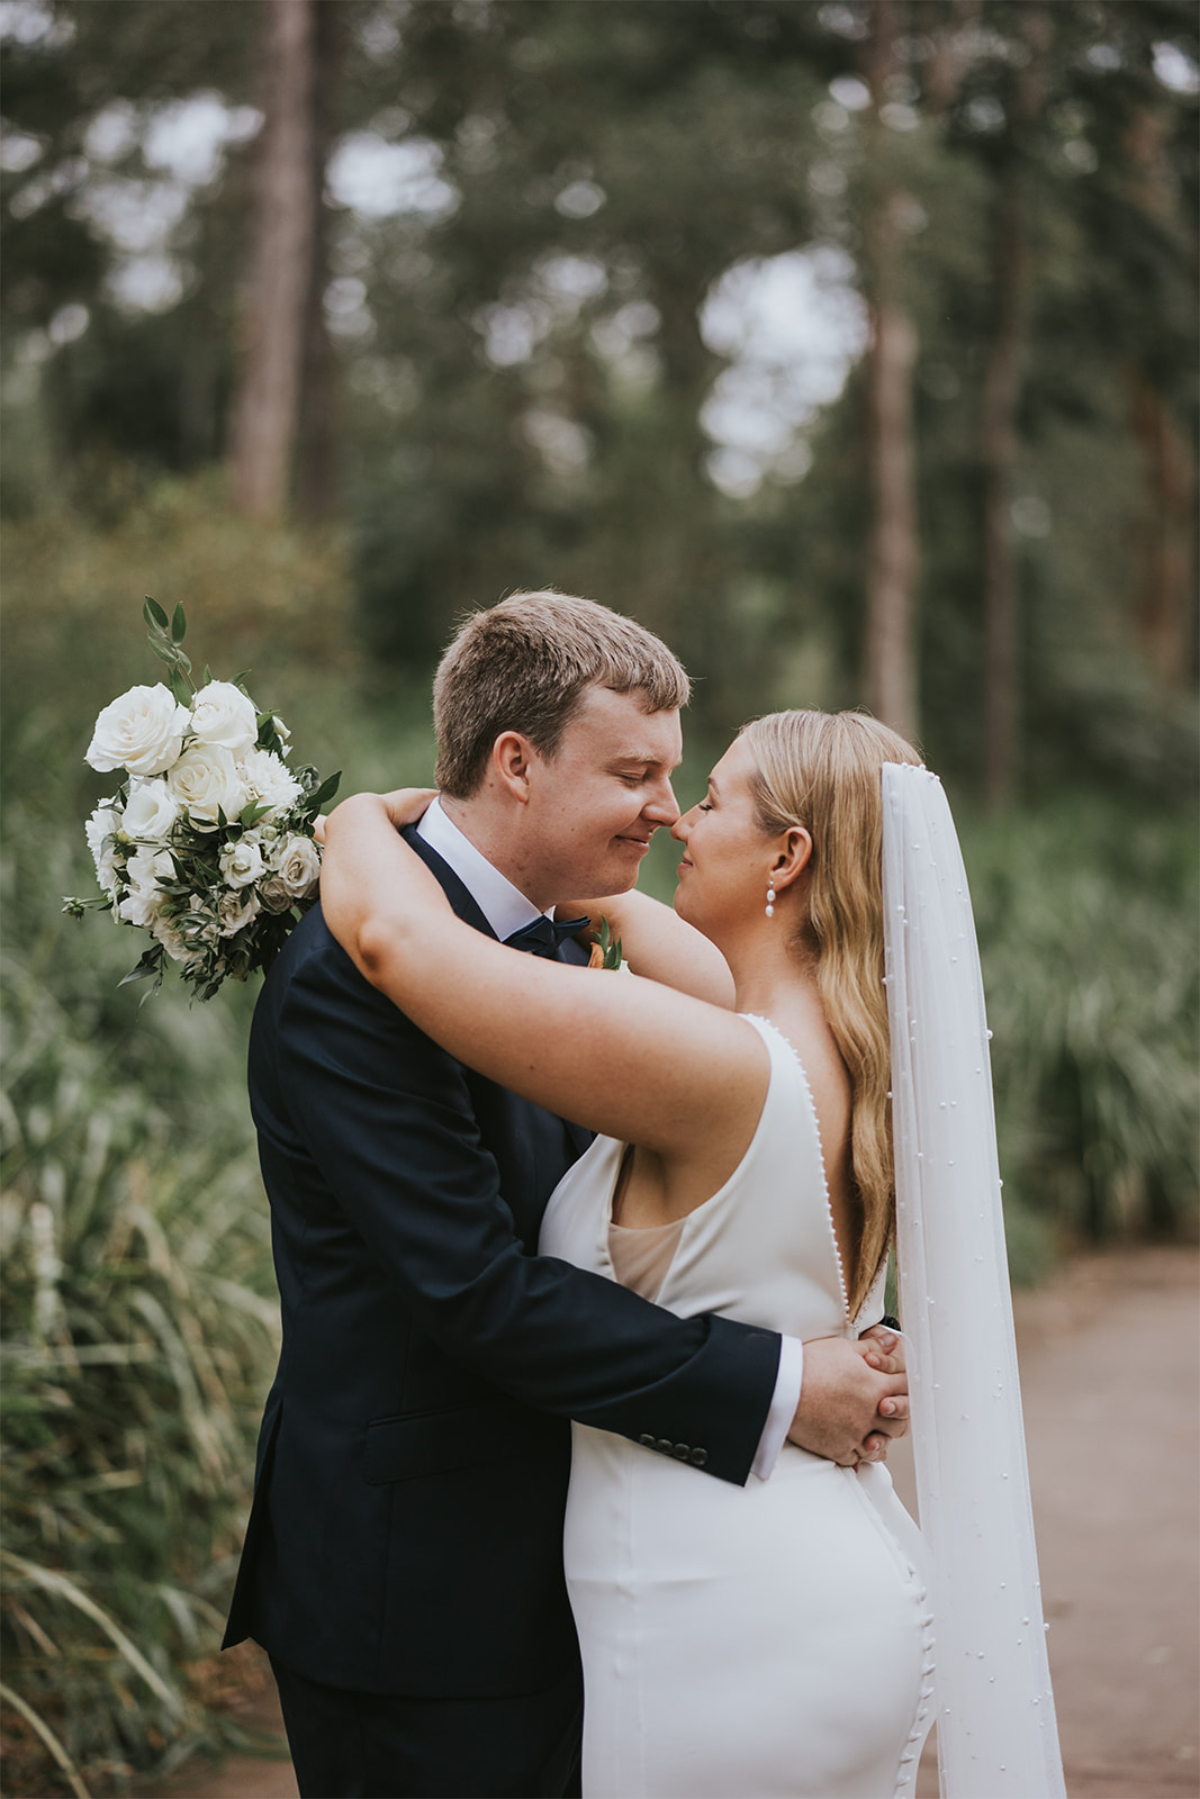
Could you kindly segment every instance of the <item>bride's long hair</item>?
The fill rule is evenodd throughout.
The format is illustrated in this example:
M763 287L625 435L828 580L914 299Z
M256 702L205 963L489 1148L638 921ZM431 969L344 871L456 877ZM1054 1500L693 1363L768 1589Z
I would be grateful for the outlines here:
M920 756L896 733L863 713L796 710L770 714L743 727L755 764L753 787L759 821L771 835L801 825L812 837L807 916L800 927L799 946L815 959L819 993L851 1082L851 1162L861 1228L847 1283L852 1317L863 1302L887 1254L894 1229L895 1195L890 1105L890 1042L884 972L881 766L887 762L920 764Z

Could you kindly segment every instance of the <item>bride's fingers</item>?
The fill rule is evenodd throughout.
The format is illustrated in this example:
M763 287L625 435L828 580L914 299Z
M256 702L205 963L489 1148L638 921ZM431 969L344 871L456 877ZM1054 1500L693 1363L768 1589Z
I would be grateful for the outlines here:
M884 1436L872 1432L863 1442L861 1454L861 1459L869 1462L878 1463L886 1462L889 1440Z
M883 1417L893 1419L907 1419L909 1415L909 1402L906 1396L887 1397L881 1401L878 1410Z

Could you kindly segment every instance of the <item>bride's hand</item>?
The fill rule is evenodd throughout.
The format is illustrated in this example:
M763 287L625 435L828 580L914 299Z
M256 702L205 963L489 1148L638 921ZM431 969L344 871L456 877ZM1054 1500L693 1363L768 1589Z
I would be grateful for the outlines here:
M399 788L380 796L391 823L398 830L406 826L416 824L422 817L437 794L437 788Z
M433 788L402 788L383 794L373 796L380 801L392 825L398 830L407 825L418 823L438 791ZM314 836L317 842L323 845L327 842L326 833L330 815L320 814L314 821Z

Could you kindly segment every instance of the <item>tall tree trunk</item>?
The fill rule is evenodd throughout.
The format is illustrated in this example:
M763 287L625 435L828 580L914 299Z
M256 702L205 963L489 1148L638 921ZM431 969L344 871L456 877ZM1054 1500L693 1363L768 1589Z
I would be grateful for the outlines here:
M1193 621L1195 582L1195 513L1196 470L1190 442L1158 384L1143 364L1131 369L1131 425L1143 449L1146 476L1139 532L1140 563L1133 621L1139 640L1161 684L1169 692L1195 680ZM1177 203L1168 149L1168 123L1163 111L1149 106L1138 108L1126 127L1123 141L1128 167L1127 187L1136 205L1153 218L1169 223Z
M1011 794L1016 762L1016 672L1017 598L1011 536L1012 476L1018 450L1016 417L1020 394L1030 256L1024 225L1020 173L1011 158L1001 177L994 242L993 277L999 310L985 374L981 427L983 480L985 659L985 786L990 805L1001 806Z
M886 129L877 115L887 96L887 79L899 70L895 0L874 0L869 73L874 106L869 128L873 192L868 201L865 236L872 340L867 360L868 457L873 511L868 554L864 684L868 706L881 720L912 741L918 730L915 617L918 546L913 429L912 379L917 350L917 333L904 303L903 262L904 219L912 201L888 181Z
M942 118L956 97L967 69L978 52L978 28L983 0L936 0L934 5L925 0L914 21L918 28L923 28L933 49L925 68L924 83L925 112L930 118Z
M1029 57L1017 77L1011 107L1009 146L998 177L993 248L993 280L997 311L984 382L980 438L983 483L985 656L985 785L989 803L998 808L1011 797L1017 770L1017 676L1018 600L1012 544L1012 479L1018 453L1017 415L1020 399L1032 265L1025 219L1024 166L1030 129L1041 107L1045 88L1044 60L1052 30L1044 8L1027 2L1019 18Z
M1162 686L1168 691L1178 690L1193 679L1192 628L1195 468L1189 444L1163 396L1140 369L1133 374L1132 424L1145 453L1147 476L1140 535L1141 564L1135 610L1135 626L1143 648Z
M259 518L282 518L288 505L302 393L306 327L314 276L320 184L315 147L317 0L261 0L264 16L262 64L265 120L259 153L253 255L242 371L234 408L233 453L235 502L243 512Z
M297 505L301 516L310 520L326 519L335 512L337 498L339 424L336 362L325 321L324 296L329 281L328 212L321 202L334 129L334 112L345 47L346 8L341 0L316 0L316 39L311 176L315 201L315 232L310 284L306 307L296 486Z

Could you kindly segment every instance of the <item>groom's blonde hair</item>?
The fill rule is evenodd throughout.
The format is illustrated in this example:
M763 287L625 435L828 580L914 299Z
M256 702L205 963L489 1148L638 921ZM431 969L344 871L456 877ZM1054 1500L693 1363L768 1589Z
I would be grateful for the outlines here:
M771 834L802 825L812 837L807 908L797 948L815 960L821 1002L851 1081L851 1159L860 1214L855 1255L846 1276L852 1315L865 1298L886 1255L894 1226L894 1169L890 1106L890 1040L884 976L884 937L882 879L882 765L889 762L919 764L919 754L897 733L865 714L795 710L758 718L742 730L754 761L752 784L760 825Z
M435 781L452 798L469 799L481 785L496 737L513 730L528 738L541 755L552 758L588 687L595 685L617 692L639 694L648 713L681 708L688 700L691 684L680 662L659 638L633 620L586 599L549 590L518 593L465 619L442 659L434 681L434 720L438 751Z

